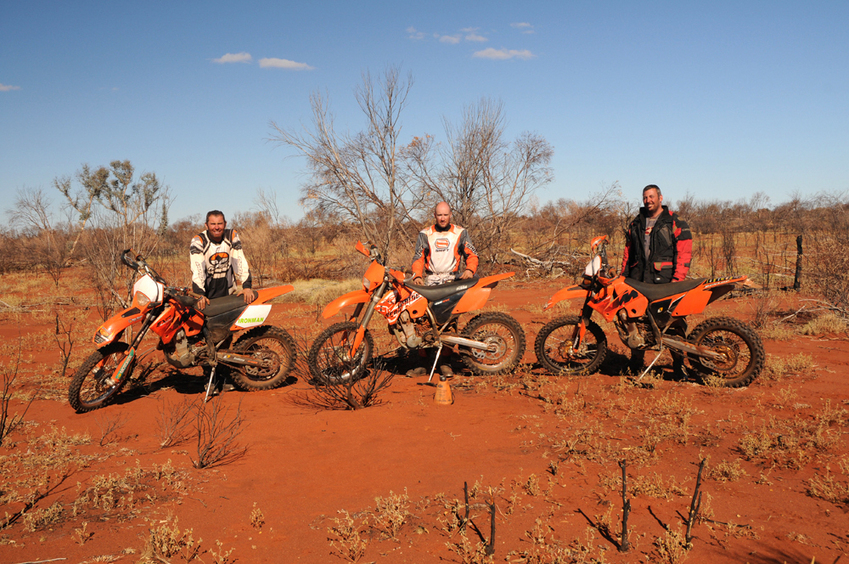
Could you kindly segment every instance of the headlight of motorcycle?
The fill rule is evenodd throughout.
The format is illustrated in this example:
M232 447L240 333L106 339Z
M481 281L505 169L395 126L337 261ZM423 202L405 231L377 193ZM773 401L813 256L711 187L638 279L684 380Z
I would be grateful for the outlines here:
M144 307L150 303L151 299L147 295L142 292L137 292L135 295L135 301L138 307Z
M367 292L370 290L371 281L366 277L363 277L362 282L363 287L364 287Z
M99 329L95 335L94 340L95 344L101 344L108 341L110 337L109 333L102 329Z

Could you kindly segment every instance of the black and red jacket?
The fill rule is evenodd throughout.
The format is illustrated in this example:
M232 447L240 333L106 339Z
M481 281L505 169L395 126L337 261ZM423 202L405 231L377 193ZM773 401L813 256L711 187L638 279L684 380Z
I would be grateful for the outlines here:
M665 206L662 206L662 212L654 226L650 235L650 246L648 255L644 252L644 235L646 227L646 209L641 207L640 212L628 226L621 275L647 283L665 283L684 280L689 269L692 255L692 236L688 224Z

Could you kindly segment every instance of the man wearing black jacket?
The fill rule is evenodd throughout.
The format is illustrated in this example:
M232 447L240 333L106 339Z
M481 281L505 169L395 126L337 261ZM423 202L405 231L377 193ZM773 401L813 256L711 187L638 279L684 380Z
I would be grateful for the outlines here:
M650 184L643 189L643 202L644 206L628 226L621 273L624 276L645 283L660 284L684 280L689 270L692 253L692 234L686 221L680 219L677 214L662 205L663 197L658 185ZM630 368L635 372L643 367L644 351L632 349ZM676 373L683 373L683 358L676 354L673 358L673 368ZM686 335L686 323L681 320L673 325L672 332Z

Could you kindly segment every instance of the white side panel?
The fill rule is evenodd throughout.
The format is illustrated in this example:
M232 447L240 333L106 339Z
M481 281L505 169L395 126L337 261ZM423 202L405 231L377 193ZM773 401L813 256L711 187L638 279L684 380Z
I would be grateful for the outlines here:
M270 313L272 307L269 303L262 305L252 305L248 306L234 325L241 329L249 328L261 325L263 324Z

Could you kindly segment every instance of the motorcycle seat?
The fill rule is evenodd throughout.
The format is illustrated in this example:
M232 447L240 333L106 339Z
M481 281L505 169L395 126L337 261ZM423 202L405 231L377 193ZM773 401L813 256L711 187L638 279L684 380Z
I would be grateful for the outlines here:
M430 302L438 301L453 295L467 290L474 286L477 282L479 278L473 277L472 279L460 280L439 285L431 286L408 283L404 284L408 287L426 298Z
M219 298L210 299L209 303L202 311L205 317L212 317L231 311L238 309L242 309L246 307L245 301L243 296L234 294Z
M642 294L651 302L685 292L697 287L705 280L705 278L691 279L678 282L674 282L663 284L653 284L641 282L630 278L626 278L625 283Z

